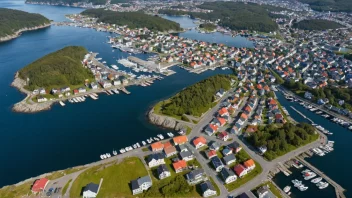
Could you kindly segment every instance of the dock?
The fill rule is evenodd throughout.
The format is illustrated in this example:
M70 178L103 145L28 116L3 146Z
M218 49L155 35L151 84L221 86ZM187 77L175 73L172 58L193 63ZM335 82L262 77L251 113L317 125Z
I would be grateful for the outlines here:
M303 117L312 123L315 123L313 121L302 113L293 107L291 105L290 108L291 108Z
M130 92L125 88L123 87L118 90L120 90L126 94L128 94L128 95L132 93Z
M287 176L291 175L292 173L289 169L288 171L288 167L287 169L280 161L278 164L278 169L282 172Z
M318 169L316 168L312 165L303 159L299 157L296 157L302 164L310 169L319 175L323 178L335 188L336 196L338 198L346 198L346 196L342 193L346 190L343 188L333 180L326 175Z
M179 62L175 62L164 64L158 64L153 61L149 61L143 60L137 57L131 56L130 55L127 59L132 62L137 64L138 65L142 67L144 67L148 69L157 73L162 73L167 76L171 75L175 73L177 73L173 71L168 69L170 67L180 64Z

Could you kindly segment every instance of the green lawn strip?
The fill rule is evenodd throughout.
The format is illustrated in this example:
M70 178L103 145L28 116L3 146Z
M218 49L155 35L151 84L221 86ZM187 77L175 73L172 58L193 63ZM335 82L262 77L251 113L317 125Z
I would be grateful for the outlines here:
M2 187L0 190L0 197L3 198L20 198L25 196L29 196L32 194L31 191L31 187L34 181L35 180L33 180L17 186L14 185Z
M225 184L225 187L229 190L227 191L231 191L238 188L244 184L251 180L262 172L262 168L259 163L255 162L256 167L249 173L243 177L241 178L237 178L237 180L236 181L229 184Z
M101 178L103 178L103 182L98 195L100 197L132 197L132 192L130 186L130 181L144 176L148 175L148 171L145 168L141 160L135 157L126 158L118 164L101 165L93 167L81 173L73 183L70 192L70 197L80 197L82 189L89 183L91 182L99 184Z
M144 152L148 152L149 151L148 147L144 147L146 148L142 148L143 153Z
M280 103L278 103L280 102L276 100L276 101L281 112L284 118L287 122L290 122L287 117L286 113L284 112Z
M257 194L256 190L257 192L257 188L258 189L263 186L268 186L268 187L273 194L278 198L282 198L282 196L280 191L271 181L267 181L258 186L254 189L252 191L256 196Z
M216 184L212 177L208 176L208 177L210 181L214 187L217 193L217 195L220 195L221 192L220 189Z
M189 128L191 127L185 126L187 127L186 131L186 135L189 135L191 133L192 129L193 128Z
M70 183L71 183L72 179L70 179L65 185L62 190L62 195L64 196L68 188Z

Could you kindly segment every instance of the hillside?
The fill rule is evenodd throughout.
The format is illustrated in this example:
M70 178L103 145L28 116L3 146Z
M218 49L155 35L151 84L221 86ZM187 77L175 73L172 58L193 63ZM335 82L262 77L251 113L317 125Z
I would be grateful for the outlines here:
M352 12L352 1L350 0L299 0L300 2L305 3L310 5L313 10L322 11L327 11L340 12L338 11L347 12Z
M143 28L145 27L151 30L160 31L167 31L171 30L178 31L183 30L178 23L156 16L148 15L141 12L117 12L101 9L90 9L82 12L81 14L96 18L98 18L98 22L120 25L126 25L130 28Z
M169 99L168 101L162 102L160 109L161 113L171 116L181 116L184 114L199 116L210 108L211 108L215 99L214 97L217 92L222 88L227 91L231 87L230 76L224 75L216 75L188 87L180 92L176 95Z
M77 85L84 84L85 79L91 79L95 76L88 70L83 67L81 62L85 56L88 52L84 47L70 46L49 54L37 60L23 68L19 72L19 77L25 80L29 77L29 84L26 88L30 90L33 90L40 87L49 88L60 88L66 86L72 86Z
M327 20L316 19L312 20L304 20L294 24L293 27L296 28L306 30L322 30L331 29L335 29L343 27L343 26L335 22L329 21Z
M226 27L228 27L233 30L253 30L265 32L275 31L278 27L277 25L269 15L269 11L277 11L281 9L272 6L268 6L249 3L248 4L233 2L207 2L197 7L202 9L213 10L213 12L207 13L193 12L189 12L169 10L160 10L159 12L160 14L179 15L189 15L193 18L197 18L214 21L220 19L219 25Z
M72 5L76 3L92 3L94 5L102 5L106 4L107 0L58 0L60 1L56 0L26 0L26 3L41 3L62 5L67 4Z
M35 14L17 10L2 8L0 8L0 37L5 37L5 36L14 34L17 31L23 28L30 28L50 23L49 19L48 19L43 16L39 14Z

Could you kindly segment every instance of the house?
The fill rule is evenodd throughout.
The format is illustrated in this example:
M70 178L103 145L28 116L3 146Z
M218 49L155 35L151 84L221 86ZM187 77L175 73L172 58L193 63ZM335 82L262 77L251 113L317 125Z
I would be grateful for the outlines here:
M187 169L187 164L185 160L180 160L178 161L173 163L173 167L176 173L182 172L183 171Z
M218 118L215 118L212 122L219 127L221 127L225 125L227 121L225 120L227 119L220 117L216 117ZM226 115L223 116L226 117Z
M187 136L183 135L184 136L178 136L173 138L173 141L175 145L180 145L185 144L188 140Z
M92 89L98 89L98 84L95 82L93 82L90 84L91 88Z
M206 127L205 132L206 134L210 136L211 136L215 133L217 132L218 128L218 126L213 124L210 124Z
M166 157L170 157L170 156L178 154L177 153L177 151L175 147L174 146L170 146L165 148L164 146L164 152L166 156Z
M49 182L49 180L45 178L43 178L39 179L35 180L35 181L31 189L31 190L33 193L37 193L43 191Z
M147 163L150 168L153 167L157 166L161 164L165 164L164 157L161 153L156 153L149 155L146 161L147 161Z
M304 95L304 98L311 100L313 96L310 92L306 91Z
M228 133L226 131L222 131L224 132L219 133L217 137L219 139L223 141L227 141L229 137Z
M184 145L179 145L177 146L179 151L182 152L186 151L190 151L191 150L187 147L189 146L187 146L183 144Z
M264 145L260 147L258 147L258 149L261 155L262 153L262 155L267 151L267 147Z
M113 84L114 86L118 86L121 85L121 81L119 80L115 80L117 79L113 80Z
M86 89L82 87L80 88L78 88L78 92L81 93L85 93L86 91Z
M257 189L258 198L276 198L276 197L268 188L268 186L263 186Z
M224 163L227 165L229 165L236 162L236 158L235 155L231 155L233 154L225 156L223 158Z
M225 183L228 184L233 182L236 181L237 177L233 171L229 169L225 168L223 168L220 172L221 175Z
M150 177L149 176L149 175L142 177L135 180L133 180L132 179L131 184L133 195L139 194L143 192L144 190L148 190L152 185L152 181Z
M206 139L203 137L201 136L193 140L193 145L194 145L196 149L198 149L204 146L206 146Z
M216 156L216 157L211 158L211 161L213 166L216 171L216 172L220 172L221 170L224 166L220 159Z
M217 154L215 150L208 150L206 154L209 160L210 159L214 157L217 157Z
M220 89L216 94L216 96L220 98L224 96L225 92L226 93L224 89Z
M44 95L42 94L46 94L46 92L44 88L40 88L39 90L39 94Z
M189 185L194 185L200 182L205 180L206 179L206 175L203 169L196 169L194 170L193 170L187 174L186 175L187 183L188 181Z
M154 151L154 152L163 150L164 146L161 142L156 142L152 144L151 145L152 151Z
M224 107L222 108L218 111L218 115L222 117L227 116L229 116L229 112L228 112L227 108Z
M160 180L161 180L170 176L171 176L171 172L170 172L165 164L161 164L157 169L157 173Z
M250 160L245 161L243 164L247 171L248 172L254 169L255 167L255 163L253 159L248 159Z
M202 196L204 197L208 197L216 195L217 193L214 187L211 183L210 181L206 181L200 185L202 192Z
M90 183L88 184L84 187L83 194L83 198L95 198L97 196L99 189L99 185L94 183Z
M237 152L241 151L242 147L237 141L234 141L234 142L228 145L228 147L232 149L233 151L233 153L239 153Z
M42 96L38 96L37 99L38 102L46 102L47 100L48 99Z
M182 151L181 153L180 151L180 156L182 160L189 161L194 159L194 155L189 151Z
M216 151L220 149L220 147L219 143L218 143L214 141L214 142L211 143L209 148L212 150L215 150Z
M247 174L247 170L246 169L243 165L239 164L234 167L234 171L239 178L240 176L240 178Z
M110 88L112 86L111 82L106 81L103 81L101 82L100 83L103 88Z
M222 151L222 154L225 156L232 154L232 149L226 146Z

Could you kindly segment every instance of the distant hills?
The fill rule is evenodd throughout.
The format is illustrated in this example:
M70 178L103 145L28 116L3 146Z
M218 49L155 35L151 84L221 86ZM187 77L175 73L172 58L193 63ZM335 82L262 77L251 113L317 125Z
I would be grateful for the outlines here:
M66 4L73 5L75 3L92 3L94 5L102 5L106 4L107 0L26 0L26 3L40 3L53 4L57 5L55 4L61 5Z
M88 52L84 47L74 46L70 46L49 54L37 60L23 68L19 72L19 78L26 80L29 78L29 84L25 88L29 90L33 90L42 87L47 89L54 88L61 88L67 86L83 85L85 80L94 78L93 74L87 69L82 66L82 61L84 57Z
M38 26L51 23L50 22L50 20L43 16L39 14L35 14L22 11L4 8L0 8L0 37L5 37L11 35L12 35L17 31L24 28L32 28Z
M343 27L343 26L335 22L326 20L316 19L312 19L314 20L304 20L294 24L293 27L296 28L306 30L320 30L335 29Z
M199 18L205 20L217 21L219 18L220 20L218 24L224 27L228 27L233 30L252 30L264 32L269 32L277 30L278 26L269 15L270 11L278 11L283 9L272 6L255 4L253 3L247 3L247 4L235 2L206 2L203 4L198 6L199 8L213 11L209 13L193 12L188 12L172 10L160 10L159 13L161 14L178 15L189 15L193 18Z
M305 3L310 5L313 10L322 11L331 11L336 12L340 11L345 12L352 12L352 0L299 0L300 2Z
M100 9L90 9L82 12L81 14L96 18L98 18L98 22L120 25L121 26L126 25L130 28L142 28L146 27L150 30L159 31L168 31L172 30L177 31L183 30L178 23L162 18L158 16L149 15L142 12L116 12L108 10Z

